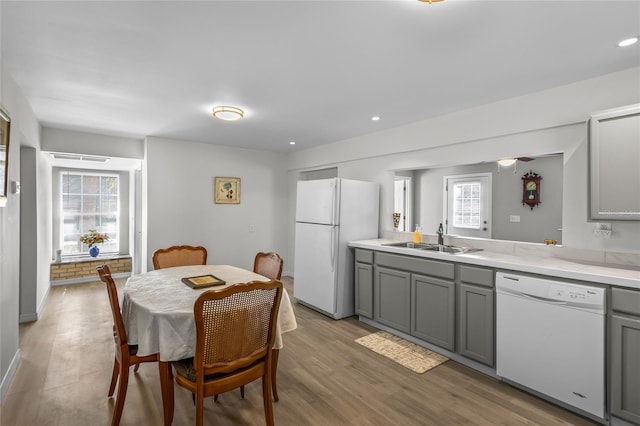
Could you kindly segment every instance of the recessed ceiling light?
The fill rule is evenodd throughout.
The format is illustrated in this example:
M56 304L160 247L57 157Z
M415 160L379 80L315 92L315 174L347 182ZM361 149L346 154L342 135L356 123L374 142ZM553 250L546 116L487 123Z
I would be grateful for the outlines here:
M229 106L218 106L213 108L212 112L213 116L219 119L227 121L235 121L241 119L244 115L244 111L240 108Z
M370 119L373 121L379 121L380 119L380 117L378 116L374 116Z
M638 37L633 37L626 39L619 42L618 45L618 46L622 47L626 47L634 44L638 41Z
M294 145L297 143L294 141L290 141L289 143L290 145Z

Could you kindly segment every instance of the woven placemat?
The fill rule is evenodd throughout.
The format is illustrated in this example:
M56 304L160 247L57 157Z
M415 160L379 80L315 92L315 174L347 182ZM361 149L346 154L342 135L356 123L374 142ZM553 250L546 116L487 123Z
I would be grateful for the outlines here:
M355 342L379 354L384 356L405 367L417 373L421 374L447 361L450 359L425 348L383 331L380 331L357 339L356 338Z

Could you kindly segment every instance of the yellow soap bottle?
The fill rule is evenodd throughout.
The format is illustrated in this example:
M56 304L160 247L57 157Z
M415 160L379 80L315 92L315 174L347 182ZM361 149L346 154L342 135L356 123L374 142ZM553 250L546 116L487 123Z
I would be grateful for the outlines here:
M421 230L419 225L416 225L416 227L413 236L413 240L414 244L418 244L422 242L421 235Z

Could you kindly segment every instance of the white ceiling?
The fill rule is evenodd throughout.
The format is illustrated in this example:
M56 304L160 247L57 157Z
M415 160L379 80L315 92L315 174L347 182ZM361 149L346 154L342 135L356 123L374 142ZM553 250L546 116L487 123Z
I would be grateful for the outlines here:
M0 2L2 64L22 90L43 125L98 133L137 137L153 136L283 152L305 149L503 99L513 97L633 67L640 66L640 44L627 48L616 47L621 39L640 34L640 1L517 1L449 0L432 5L414 0L376 1L157 1L153 2L45 1L5 1ZM246 118L238 122L224 122L211 118L211 107L222 104L238 106L246 110ZM371 116L380 115L381 121L371 122Z

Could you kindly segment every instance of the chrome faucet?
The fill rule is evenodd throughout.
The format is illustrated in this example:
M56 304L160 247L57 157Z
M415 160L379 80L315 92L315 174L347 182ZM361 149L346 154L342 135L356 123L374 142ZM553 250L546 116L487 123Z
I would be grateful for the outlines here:
M438 245L444 245L444 234L443 227L442 223L440 223L437 231L438 239Z

